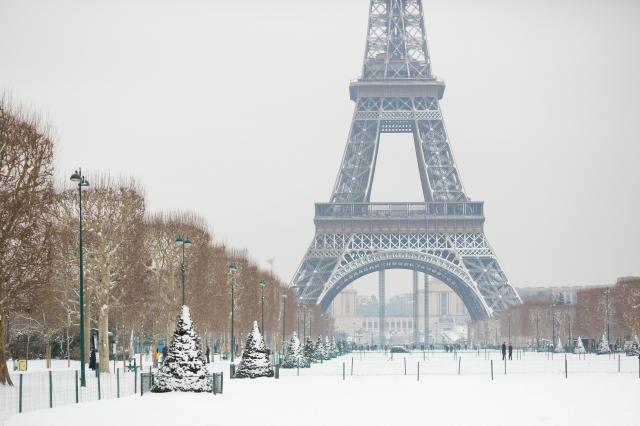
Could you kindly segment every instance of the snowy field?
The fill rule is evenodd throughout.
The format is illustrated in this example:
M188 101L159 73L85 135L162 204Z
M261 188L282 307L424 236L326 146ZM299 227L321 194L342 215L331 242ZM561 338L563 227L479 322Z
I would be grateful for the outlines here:
M583 360L572 354L567 356L568 378L565 378L564 354L555 354L553 358L541 353L514 354L514 360L507 363L507 374L498 353L460 352L456 358L452 353L421 353L387 355L380 353L356 353L299 370L281 370L281 379L228 380L228 364L220 362L213 363L214 369L225 372L224 394L160 394L130 395L121 398L67 405L14 415L5 423L12 426L25 425L71 426L85 424L100 425L153 423L158 424L190 423L205 425L239 424L294 425L359 424L382 425L421 421L442 425L494 425L508 422L520 425L557 425L576 424L593 425L619 423L634 424L640 417L640 383L638 358L588 355ZM494 379L491 380L490 359L494 359ZM53 367L66 370L66 364ZM353 357L353 376L350 370Z

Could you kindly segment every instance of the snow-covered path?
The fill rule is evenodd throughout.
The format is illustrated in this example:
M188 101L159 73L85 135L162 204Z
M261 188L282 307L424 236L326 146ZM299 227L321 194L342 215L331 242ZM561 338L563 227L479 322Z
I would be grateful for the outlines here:
M354 357L354 376L349 376L351 356L343 357L302 371L299 378L294 370L284 371L280 379L225 380L224 395L198 394L149 394L113 400L72 405L13 416L7 424L13 426L25 425L70 426L89 424L96 426L142 424L188 424L211 425L233 424L248 425L351 425L356 424L383 425L422 422L438 425L497 425L509 422L520 426L581 424L588 425L621 423L630 424L640 417L640 381L637 370L631 371L638 359L624 359L627 372L617 373L617 361L595 358L591 361L594 373L574 371L567 380L556 364L564 363L557 359L552 363L541 354L527 354L524 360L514 361L509 368L526 370L526 365L536 370L505 375L497 369L493 382L488 373L436 374L439 365L455 364L449 354L439 354L425 363L430 370L418 380L409 367L423 361L422 353L408 356L408 374L404 375L404 356L388 361L383 354L367 354L361 361L357 353ZM550 371L536 372L541 365L553 365ZM341 376L343 361L347 366L346 381ZM478 368L488 363L481 356L477 363ZM471 369L471 355L466 353L467 363ZM218 363L223 370L225 365Z

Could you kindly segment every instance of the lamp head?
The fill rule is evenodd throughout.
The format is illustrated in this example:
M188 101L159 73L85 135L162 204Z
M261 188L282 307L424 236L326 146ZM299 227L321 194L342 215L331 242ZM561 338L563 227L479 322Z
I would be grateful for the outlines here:
M228 265L229 272L234 273L236 272L238 268L236 263L233 262Z
M70 180L73 182L78 183L82 181L82 177L81 176L78 172L77 170L71 175Z
M263 279L262 278L259 282L260 287L264 288L266 285L266 281Z

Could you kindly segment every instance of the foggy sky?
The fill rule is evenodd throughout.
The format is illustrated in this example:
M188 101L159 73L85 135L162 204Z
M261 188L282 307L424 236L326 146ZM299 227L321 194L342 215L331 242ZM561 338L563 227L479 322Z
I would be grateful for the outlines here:
M348 82L361 74L368 10L367 0L143 1L64 1L0 0L0 90L9 91L14 99L41 112L57 131L56 170L61 182L80 164L87 175L101 171L135 176L145 189L150 210L193 210L207 219L217 239L248 250L266 268L268 258L275 258L275 270L284 280L290 280L313 235L313 203L328 201L347 138L353 107L348 95ZM632 0L560 0L534 1L424 0L427 33L434 73L447 83L442 107L454 155L467 193L472 200L485 201L486 233L512 283L517 286L602 284L613 282L618 276L640 274L640 189L640 2ZM371 201L420 201L418 171L410 135L383 135Z

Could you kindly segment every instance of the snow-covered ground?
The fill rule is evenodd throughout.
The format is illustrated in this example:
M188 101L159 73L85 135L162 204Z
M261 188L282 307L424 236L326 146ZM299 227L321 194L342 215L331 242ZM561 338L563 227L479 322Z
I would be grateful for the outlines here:
M199 424L206 425L237 424L294 425L359 424L378 425L399 424L418 421L440 425L489 425L512 423L520 425L612 424L617 423L634 424L640 417L640 383L638 359L622 356L618 373L618 357L587 355L585 360L573 355L568 356L568 380L564 374L564 355L555 354L553 361L544 354L527 353L507 364L507 375L498 355L466 352L455 358L453 354L395 354L393 361L388 354L356 353L300 370L281 370L281 379L242 379L228 380L228 364L220 362L213 363L214 369L225 372L224 394L149 394L128 396L124 398L74 404L15 415L6 424L13 426L23 425L72 426L90 423L94 426L120 424ZM494 361L494 381L490 380L490 356ZM351 375L351 358L355 369ZM420 378L416 375L420 362ZM343 362L346 376L343 381Z

